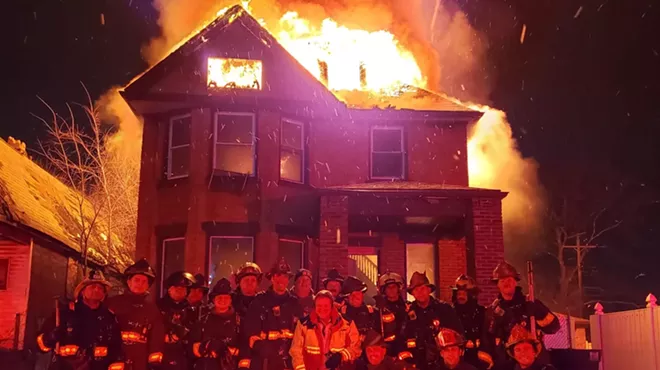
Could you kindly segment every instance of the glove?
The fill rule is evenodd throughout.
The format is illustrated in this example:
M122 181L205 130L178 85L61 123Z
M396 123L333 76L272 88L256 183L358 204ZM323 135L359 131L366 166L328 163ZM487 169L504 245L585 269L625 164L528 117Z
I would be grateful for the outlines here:
M325 367L328 369L336 369L341 364L342 358L342 357L340 353L334 353L327 359L325 363Z

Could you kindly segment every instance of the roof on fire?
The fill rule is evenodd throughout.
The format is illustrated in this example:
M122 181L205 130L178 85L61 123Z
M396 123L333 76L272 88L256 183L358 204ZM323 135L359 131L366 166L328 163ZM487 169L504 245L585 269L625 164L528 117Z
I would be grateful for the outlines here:
M447 196L466 197L470 197L477 194L488 197L498 197L502 200L508 193L493 189L477 188L466 186L443 184L428 183L415 181L381 181L379 182L364 183L345 185L333 186L326 189L330 191L334 191L356 193L398 193L403 194L412 192L416 195L427 193L435 195L446 194Z
M53 239L77 252L80 252L79 235L79 221L78 204L79 198L74 190L67 186L34 162L25 155L20 153L0 137L0 222L17 226L21 225ZM111 255L115 262L114 266L122 269L131 263L131 258L116 250L107 253L107 247L100 232L93 232L89 242L88 255L91 261L99 265L104 266L108 264L107 255ZM85 204L86 208L91 210L91 205ZM119 242L113 242L113 249Z
M482 113L458 102L457 100L443 94L412 86L404 86L395 95L378 95L364 91L331 91L333 95L353 111L372 111L389 112L393 110L426 111L430 113L441 112L454 112L456 118L478 119ZM276 47L288 54L294 63L298 63L277 41L266 29L243 8L239 5L235 5L197 32L192 33L178 44L179 45L160 61L136 77L125 87L126 92L132 88L153 84L177 63L181 63L183 58L198 50L216 31L220 31L237 22L242 25L255 37L268 47ZM327 91L320 81L315 81L320 85ZM309 72L310 78L316 80ZM302 65L298 66L307 72Z

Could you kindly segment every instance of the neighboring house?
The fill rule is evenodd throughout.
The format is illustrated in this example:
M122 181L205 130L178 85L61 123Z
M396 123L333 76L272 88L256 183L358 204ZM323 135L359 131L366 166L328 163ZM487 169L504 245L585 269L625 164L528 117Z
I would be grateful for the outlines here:
M245 261L255 261L266 270L282 255L296 269L303 266L312 270L318 282L330 268L338 268L344 274L355 274L373 284L378 274L390 270L409 278L415 270L426 271L443 298L448 299L454 279L466 271L483 284L481 299L492 302L497 287L485 284L504 255L501 204L506 192L468 187L467 146L467 125L481 118L481 113L464 108L441 96L410 87L403 95L380 103L397 108L376 108L358 92L351 93L346 105L298 63L259 23L242 9L235 6L127 86L121 94L136 113L144 117L136 257L147 256L160 271L161 278L179 269L210 274L213 281L229 274ZM245 68L241 80L232 80L215 66Z
M78 237L80 231L77 223L79 219L78 200L76 193L27 157L24 151L10 138L11 145L0 138L0 348L29 347L35 346L36 331L42 323L54 310L56 297L70 297L79 278L82 259ZM107 265L105 236L94 232L89 244L89 265L95 269ZM110 252L115 267L120 269L131 261L126 256L114 249Z

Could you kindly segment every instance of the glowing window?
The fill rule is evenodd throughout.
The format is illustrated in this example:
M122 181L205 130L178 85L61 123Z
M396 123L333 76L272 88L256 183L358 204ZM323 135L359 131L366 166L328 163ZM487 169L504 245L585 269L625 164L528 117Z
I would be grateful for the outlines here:
M257 60L226 58L208 58L208 64L207 85L210 90L231 89L248 89L261 90L262 82L262 62Z

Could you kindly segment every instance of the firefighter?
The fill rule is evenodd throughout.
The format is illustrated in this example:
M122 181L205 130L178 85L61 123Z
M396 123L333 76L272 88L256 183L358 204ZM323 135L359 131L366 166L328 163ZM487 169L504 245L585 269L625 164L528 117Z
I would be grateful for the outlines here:
M539 361L539 356L543 350L541 342L533 336L531 332L521 325L515 325L512 329L506 344L506 348L507 354L515 360L514 370L519 370L523 369L528 370L557 370L552 364L545 364Z
M432 368L438 359L439 354L435 337L441 328L449 328L462 335L463 328L452 306L431 296L431 293L435 290L435 286L431 284L425 273L413 272L407 291L415 297L415 301L410 305L404 331L405 349L399 354L399 358L411 364L415 364L417 368L424 369Z
M303 310L305 316L309 315L313 311L314 307L314 302L312 286L312 275L311 271L304 269L299 269L296 273L294 279L294 286L292 289L292 295L297 298Z
M185 348L187 336L190 329L184 325L189 321L185 317L186 310L189 306L187 298L189 288L195 283L195 277L191 274L183 271L179 271L171 274L165 281L166 295L157 302L164 319L165 333L165 341L162 365L164 370L182 370L187 368L187 361Z
M121 345L121 333L115 316L106 306L103 302L111 285L103 276L100 271L91 271L87 277L76 287L74 293L76 300L64 305L57 301L58 307L54 315L45 322L37 338L37 343L41 351L46 352L54 351L54 357L48 369L76 369L83 368L93 370L120 369L124 368Z
M265 291L258 294L250 306L242 325L242 336L248 339L248 347L241 346L239 356L239 367L243 368L276 370L291 369L291 360L289 354L289 350L296 323L303 315L302 310L296 298L292 296L287 288L291 277L291 268L282 257L265 276L271 281L271 286Z
M120 327L124 354L126 361L126 370L147 370L148 364L157 365L162 361L163 354L164 334L163 317L157 305L149 296L149 289L152 285L156 276L146 259L142 259L124 270L124 276L128 288L123 294L107 299L108 308L116 315Z
M232 296L232 305L241 318L245 317L246 314L251 303L257 295L259 285L262 279L262 270L256 263L248 262L239 268L234 275L236 285L236 289Z
M479 291L475 281L472 277L462 274L456 279L455 284L452 288L452 300L456 312L460 320L465 331L465 361L480 369L489 369L493 367L493 360L490 354L492 341L487 337L487 333L484 329L486 322L486 308L478 304L477 298Z
M371 329L380 331L380 314L376 308L370 305L364 304L364 294L368 289L366 284L354 276L348 276L344 282L342 290L342 294L345 298L345 305L341 306L341 313L344 318L350 322L354 322L357 328L362 340L366 334Z
M185 327L192 328L203 316L207 315L210 308L207 299L209 288L208 279L205 275L197 273L194 277L196 282L190 287L187 299L189 305L184 316L186 319Z
M350 368L354 360L360 356L361 352L358 332L354 324L347 321L339 314L332 293L326 290L322 290L314 297L315 309L310 315L297 323L292 343L289 352L291 356L294 370L304 370Z
M407 316L407 310L409 305L402 297L402 291L404 283L402 278L399 274L391 272L387 272L378 278L378 288L380 294L374 297L381 314L382 328L384 339L388 349L387 354L390 356L396 357L402 350L403 327Z
M387 356L388 348L387 344L382 335L373 330L369 330L366 335L362 345L364 356L357 360L356 366L356 370L401 370L405 368L404 362L397 360L391 356Z
M332 269L327 272L327 277L322 280L322 284L324 289L331 292L335 298L335 302L341 305L343 301L341 294L344 281L344 277L341 275L337 269Z
M487 309L488 334L494 336L495 346L495 362L498 369L509 369L513 367L513 361L506 355L504 345L509 337L514 326L520 325L526 328L531 327L530 318L534 318L538 332L537 336L544 334L554 334L560 329L560 323L556 316L539 300L529 301L527 296L522 292L522 288L516 284L520 279L520 275L513 266L506 262L502 262L493 270L492 281L497 284L499 291L499 296ZM539 361L550 362L546 351L542 352Z
M209 298L213 304L212 309L201 318L192 329L188 341L194 358L194 369L199 370L216 369L225 370L236 369L237 365L238 345L238 315L232 306L231 287L229 280L222 278L215 285L210 293Z
M466 341L462 335L451 329L442 328L436 337L436 342L440 355L439 365L438 368L445 368L451 370L477 370L477 368L462 359L464 357Z

